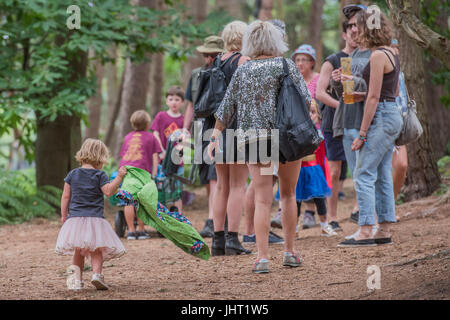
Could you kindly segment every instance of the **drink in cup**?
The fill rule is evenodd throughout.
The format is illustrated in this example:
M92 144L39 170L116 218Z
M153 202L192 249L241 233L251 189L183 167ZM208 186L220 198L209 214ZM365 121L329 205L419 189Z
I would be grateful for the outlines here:
M347 104L353 104L355 103L353 94L354 88L354 81L352 80L342 81L344 92L344 103Z
M341 58L342 74L351 76L352 74L352 58L350 57L343 57Z

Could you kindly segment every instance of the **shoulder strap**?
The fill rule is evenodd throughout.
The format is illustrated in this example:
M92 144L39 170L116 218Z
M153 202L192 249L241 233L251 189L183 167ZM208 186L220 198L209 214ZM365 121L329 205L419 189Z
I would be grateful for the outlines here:
M289 75L289 70L288 65L285 58L282 59L283 65L284 75L287 76Z
M220 66L221 68L231 59L236 56L240 54L239 52L233 52L233 54L229 57L223 61L221 61Z
M393 55L394 58L396 56L389 50L385 48L379 48L376 50L379 50L385 53L385 54L388 58L390 62L394 69L396 68L396 67L392 61L392 60L388 54L385 52L387 51Z

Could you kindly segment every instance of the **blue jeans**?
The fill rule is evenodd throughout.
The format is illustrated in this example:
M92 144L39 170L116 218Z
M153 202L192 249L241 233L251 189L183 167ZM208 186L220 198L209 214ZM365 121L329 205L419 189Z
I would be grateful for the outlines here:
M359 155L359 151L353 151L351 150L351 146L354 140L359 137L359 130L357 129L348 129L344 128L343 144L344 148L345 156L346 157L348 166L349 166L352 177L353 179L354 175L354 172L358 155Z
M394 142L399 135L402 127L402 118L395 102L380 102L377 107L374 119L367 132L367 143L360 149L354 172L355 186L358 204L360 209L358 225L375 225L375 211L377 215L378 223L389 222L396 222L394 193L393 190L392 171L391 167Z

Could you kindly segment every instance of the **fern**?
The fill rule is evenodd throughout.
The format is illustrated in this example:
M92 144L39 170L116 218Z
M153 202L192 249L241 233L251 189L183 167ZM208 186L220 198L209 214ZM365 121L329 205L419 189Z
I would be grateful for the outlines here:
M52 186L36 187L34 169L30 169L19 171L11 171L0 168L0 224L15 224L24 222L36 217L48 218L53 216L58 210L62 193L61 189Z

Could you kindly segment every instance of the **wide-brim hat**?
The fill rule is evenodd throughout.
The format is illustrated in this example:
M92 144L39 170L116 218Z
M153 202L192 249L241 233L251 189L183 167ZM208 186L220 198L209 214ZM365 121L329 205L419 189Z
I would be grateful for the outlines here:
M224 46L224 42L222 38L218 36L208 36L204 41L203 45L199 46L196 48L198 52L203 53L220 53L225 52Z
M315 62L316 62L316 52L314 48L311 45L305 44L298 47L291 56L292 61L296 55L299 54L306 54L312 57Z

